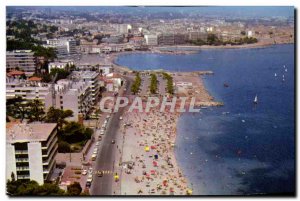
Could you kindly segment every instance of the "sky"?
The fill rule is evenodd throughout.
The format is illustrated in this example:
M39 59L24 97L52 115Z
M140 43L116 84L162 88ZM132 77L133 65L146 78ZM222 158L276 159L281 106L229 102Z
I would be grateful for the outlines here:
M178 12L184 14L189 14L193 13L198 14L209 16L209 15L216 16L227 17L225 16L243 17L294 17L294 6L203 6L173 7L168 6L166 7L136 7L116 6L106 7L108 6L103 7L99 6L77 6L79 7L73 6L54 6L50 8L53 10L60 10L83 11L96 11L105 13L108 12L131 13L135 12L140 13L146 13L169 12Z

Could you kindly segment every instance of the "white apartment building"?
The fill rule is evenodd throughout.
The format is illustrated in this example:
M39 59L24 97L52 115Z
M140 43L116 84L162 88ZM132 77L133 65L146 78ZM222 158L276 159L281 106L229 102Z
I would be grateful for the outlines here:
M25 72L25 74L29 76L34 74L35 72L35 68L34 53L30 50L17 50L13 51L7 51L6 54L6 69L10 71L13 70L15 70L17 67Z
M30 81L17 78L10 77L6 77L6 99L7 99L18 97L22 97L24 99L28 100L39 99L43 103L45 102L45 98L48 93L49 93L50 89L50 85L47 85L49 84L38 81Z
M91 82L77 81L63 79L56 82L58 83L55 86L55 107L61 109L66 110L68 109L73 111L73 117L71 117L67 120L75 121L78 121L80 114L81 116L86 117L93 105L93 98L92 91ZM45 107L47 111L53 104L52 93L50 92L46 95L45 102Z
M98 78L99 74L100 73L93 71L73 71L71 76L72 76L73 79L81 80L84 82L89 82L90 84L90 88L93 104L97 104L95 103L99 100L100 86Z
M156 35L146 35L144 36L146 44L149 46L157 46L158 44L158 36Z
M113 28L115 28L118 33L124 34L128 34L129 30L133 29L131 28L133 27L129 24L113 24Z
M14 173L16 180L34 180L41 184L48 180L56 163L55 160L55 155L56 157L58 147L57 142L57 124L53 123L37 123L23 124L19 123L13 125L6 130L6 179L11 179L11 174Z
M50 62L48 65L48 72L50 73L52 69L57 68L61 69L65 69L67 65L71 66L72 65L75 63L71 60L61 60L54 62Z
M48 47L52 47L56 48L57 52L57 56L60 58L64 57L68 55L72 55L77 53L76 48L76 41L72 38L59 38L57 39L48 39L47 41L47 45Z

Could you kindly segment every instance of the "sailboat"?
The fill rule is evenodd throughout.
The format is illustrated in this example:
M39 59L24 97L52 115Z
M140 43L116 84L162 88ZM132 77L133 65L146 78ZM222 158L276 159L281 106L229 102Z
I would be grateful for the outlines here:
M253 103L256 104L258 103L258 100L257 93L254 99Z

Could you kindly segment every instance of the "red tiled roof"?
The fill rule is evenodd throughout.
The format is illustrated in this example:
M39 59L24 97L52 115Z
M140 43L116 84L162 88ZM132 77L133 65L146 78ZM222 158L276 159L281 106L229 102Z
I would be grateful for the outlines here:
M43 78L32 76L34 77L31 77L27 80L32 81L41 81L42 79Z
M10 72L9 71L8 76L21 75L26 74L24 72L16 70L14 70Z

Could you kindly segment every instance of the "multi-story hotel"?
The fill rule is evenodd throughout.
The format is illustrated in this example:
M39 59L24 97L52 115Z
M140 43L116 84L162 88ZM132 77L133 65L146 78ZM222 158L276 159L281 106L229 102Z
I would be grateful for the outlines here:
M67 38L49 39L48 38L46 47L52 47L56 48L57 56L60 58L62 58L68 55L72 55L77 53L76 48L76 41L71 37L72 38Z
M10 77L6 77L6 99L21 97L26 100L30 100L37 99L42 100L40 101L44 103L46 95L49 93L50 89L50 85L46 83L41 82L41 79L36 77L29 78L28 80L24 80L19 78Z
M35 72L35 66L34 53L30 50L16 50L14 51L7 51L6 54L6 67L8 71L16 70L17 69L22 70L24 71L26 75L33 75Z
M91 82L77 81L63 79L56 82L58 83L55 86L55 97L53 100L52 93L53 92L49 92L46 96L45 101L45 107L47 111L49 107L54 106L53 103L55 104L55 107L61 109L66 110L68 109L73 111L73 116L68 119L74 121L78 121L78 120L80 116L85 117L87 116L93 105L93 102L91 92Z
M90 88L92 99L93 104L97 104L95 103L99 100L100 86L98 79L99 73L94 71L73 71L72 74L72 78L74 79L81 80L85 82L89 82L90 84Z
M57 151L58 146L57 143L57 124L53 123L33 123L29 124L23 123L24 124L18 123L7 128L6 135L6 178L10 180L13 172L16 180L36 180L39 184L43 184L45 180L48 180L50 176L55 165L55 158Z

